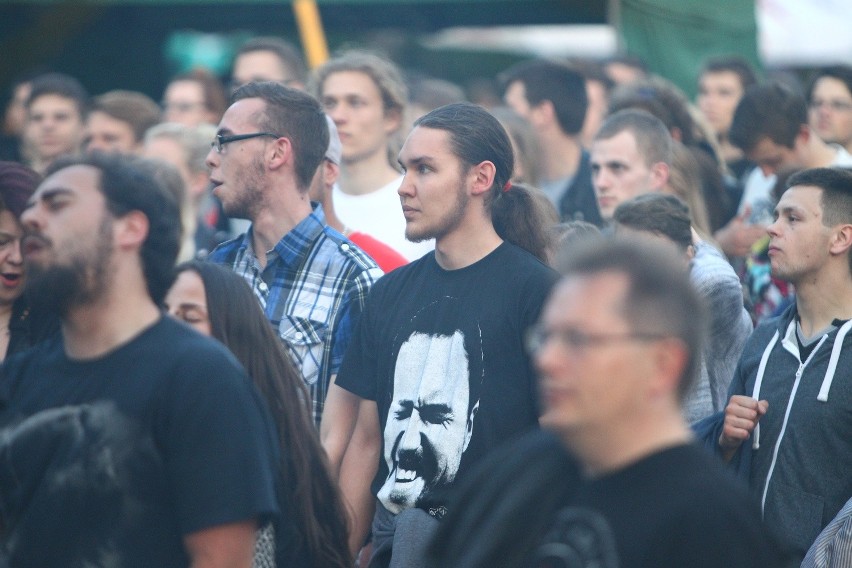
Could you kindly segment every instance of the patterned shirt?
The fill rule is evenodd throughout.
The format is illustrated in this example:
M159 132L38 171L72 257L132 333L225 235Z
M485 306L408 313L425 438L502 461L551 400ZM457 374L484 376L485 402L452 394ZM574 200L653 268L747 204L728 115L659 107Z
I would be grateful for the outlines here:
M266 266L262 269L252 246L252 230L217 247L207 259L213 262L228 265L249 283L270 321L287 348L311 393L314 419L319 424L330 379L338 370L371 286L383 274L373 260L339 233L325 224L322 208L314 204L314 211L281 239L266 255Z

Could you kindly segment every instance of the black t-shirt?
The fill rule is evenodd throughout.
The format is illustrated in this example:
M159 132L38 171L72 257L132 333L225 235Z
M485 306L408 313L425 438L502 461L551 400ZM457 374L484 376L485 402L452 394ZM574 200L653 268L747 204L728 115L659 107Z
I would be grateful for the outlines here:
M524 250L505 242L483 259L465 268L448 271L439 267L432 253L385 276L374 285L337 378L337 384L363 398L376 401L383 435L383 455L372 489L384 506L394 513L416 505L437 517L444 515L443 491L489 450L537 424L538 412L535 379L523 342L525 330L536 321L557 274Z
M744 567L765 568L781 565L777 548L766 535L755 502L718 465L697 446L683 445L661 451L623 469L597 479L580 481L572 494L558 512L543 542L560 542L582 558L600 563L580 565L605 568L656 567Z
M583 475L578 465L550 432L535 432L487 457L454 496L453 509L441 526L430 551L435 566L456 566L470 568L534 567L611 568L683 567L698 568L771 568L788 566L786 556L766 531L753 498L714 458L695 445L683 445L662 450L618 471L591 480Z
M278 455L275 434L263 403L239 364L222 346L165 316L129 342L97 359L82 361L68 359L59 336L6 361L0 382L0 513L5 528L0 555L13 566L187 566L182 537L213 526L253 519L264 521L277 513L274 480Z

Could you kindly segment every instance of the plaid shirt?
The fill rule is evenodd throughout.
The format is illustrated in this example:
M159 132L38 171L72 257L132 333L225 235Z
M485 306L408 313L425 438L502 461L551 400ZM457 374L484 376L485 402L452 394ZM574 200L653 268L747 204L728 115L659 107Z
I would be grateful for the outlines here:
M314 211L287 234L266 255L266 268L261 268L252 246L252 230L217 247L208 257L210 261L230 266L249 283L274 328L286 346L311 393L314 419L319 424L331 376L337 373L372 284L383 274L372 259L338 232L326 225L321 207L315 206Z

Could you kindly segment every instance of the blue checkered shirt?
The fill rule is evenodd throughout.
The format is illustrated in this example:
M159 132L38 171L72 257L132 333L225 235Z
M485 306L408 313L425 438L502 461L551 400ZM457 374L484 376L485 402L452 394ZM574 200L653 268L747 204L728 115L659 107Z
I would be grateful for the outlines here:
M337 373L372 285L383 273L369 256L339 233L325 224L322 208L316 204L314 211L287 234L266 255L266 268L261 268L252 246L252 230L219 246L209 255L208 260L230 266L249 283L274 328L286 346L310 391L313 403L313 418L319 424L331 376Z

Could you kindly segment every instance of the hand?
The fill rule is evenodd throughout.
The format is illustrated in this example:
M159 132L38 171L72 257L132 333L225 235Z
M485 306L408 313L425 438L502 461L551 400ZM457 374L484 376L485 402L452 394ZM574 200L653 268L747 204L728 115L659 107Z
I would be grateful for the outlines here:
M749 438L761 417L768 411L768 401L764 400L757 401L752 397L733 395L725 409L725 414L723 430L718 442L726 461L730 459L743 442Z
M714 238L728 257L743 257L748 255L753 244L767 234L766 226L758 224L750 224L748 220L751 214L751 208L747 205L741 213L736 216L714 234Z

